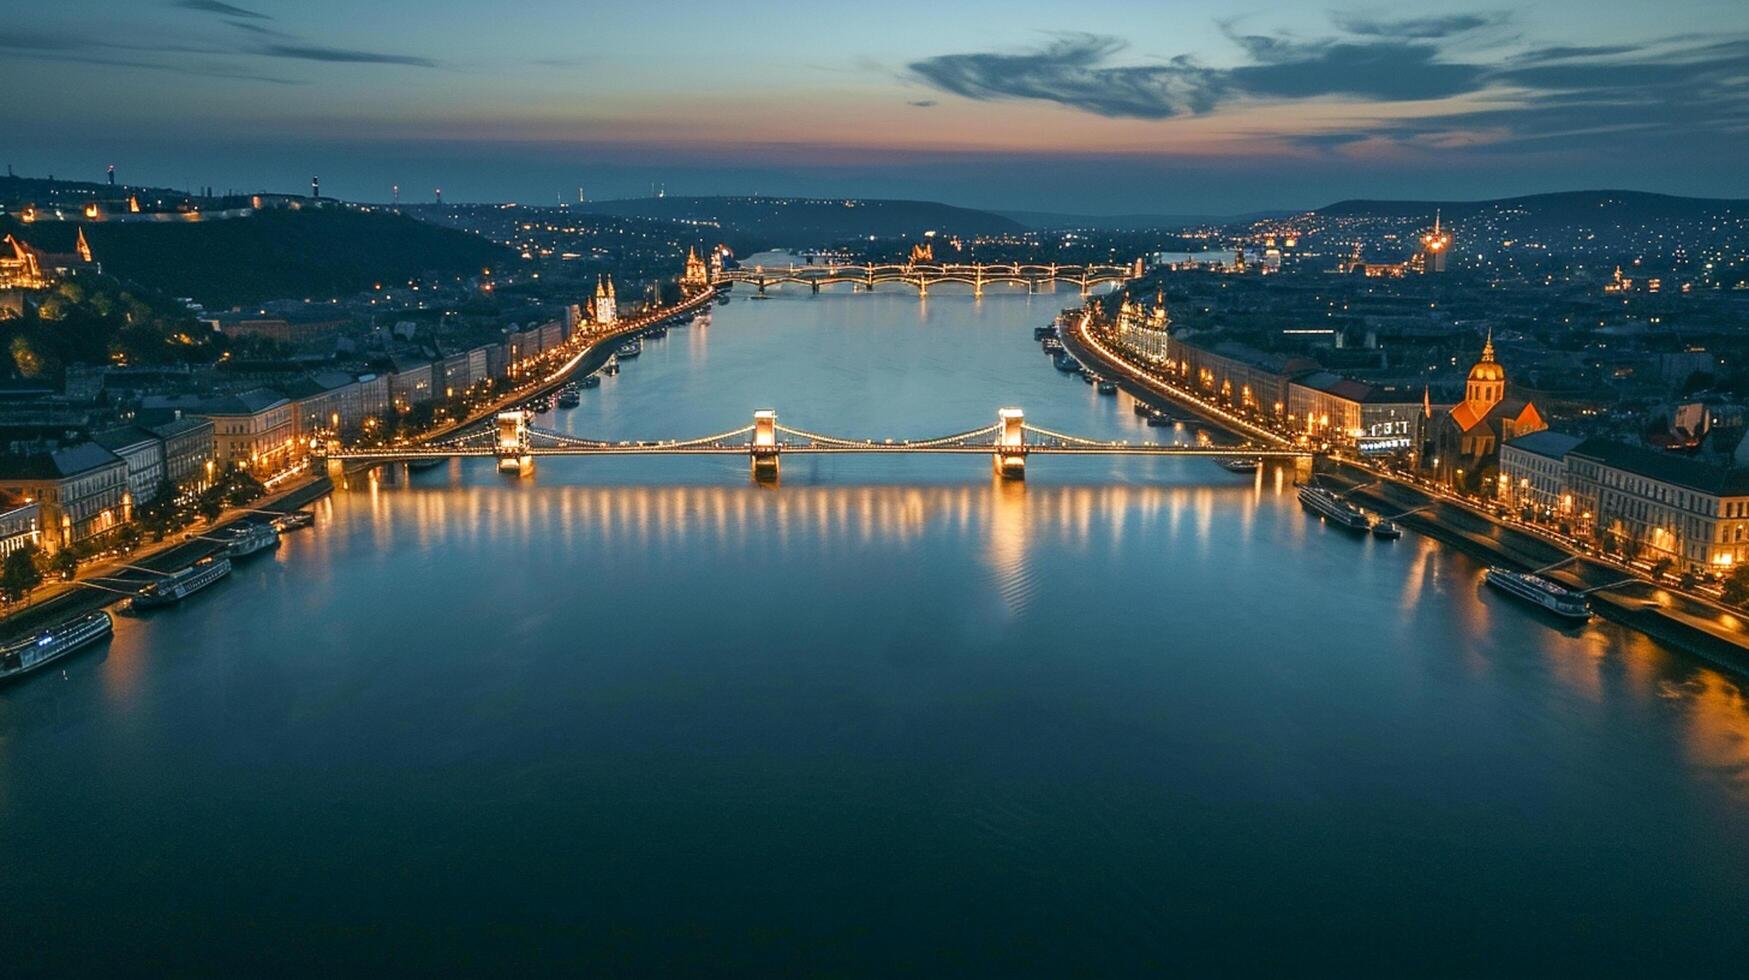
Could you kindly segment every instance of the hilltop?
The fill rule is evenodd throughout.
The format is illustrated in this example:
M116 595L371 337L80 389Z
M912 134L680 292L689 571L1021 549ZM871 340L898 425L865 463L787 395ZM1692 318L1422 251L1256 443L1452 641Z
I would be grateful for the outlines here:
M162 222L40 221L27 225L12 217L0 218L0 234L10 233L47 251L65 251L81 227L106 274L171 295L190 297L214 309L278 298L331 298L370 288L374 283L426 276L474 275L483 267L511 260L512 253L479 237L421 222L396 213L335 206L320 208L270 209L236 219Z
M1729 212L1749 212L1749 200L1694 198L1626 190L1589 190L1548 193L1478 201L1398 200L1348 199L1316 209L1313 213L1331 216L1354 216L1420 218L1437 210L1447 216L1457 219L1493 212L1514 212L1546 221L1566 223L1592 223L1691 219Z

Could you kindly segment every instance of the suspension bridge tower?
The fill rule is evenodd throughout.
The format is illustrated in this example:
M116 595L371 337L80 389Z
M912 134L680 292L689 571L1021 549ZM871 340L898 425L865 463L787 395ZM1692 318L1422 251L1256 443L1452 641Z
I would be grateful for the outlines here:
M1027 449L1025 444L1024 411L1018 408L999 409L996 448L993 458L994 471L1001 479L1024 480Z
M779 459L782 447L778 439L776 430L777 416L775 410L759 410L754 413L754 423L750 451L754 479L759 480L774 480L779 475Z
M533 471L534 461L529 449L528 418L526 413L520 410L500 413L497 417L497 438L495 446L499 472L513 472L525 475Z

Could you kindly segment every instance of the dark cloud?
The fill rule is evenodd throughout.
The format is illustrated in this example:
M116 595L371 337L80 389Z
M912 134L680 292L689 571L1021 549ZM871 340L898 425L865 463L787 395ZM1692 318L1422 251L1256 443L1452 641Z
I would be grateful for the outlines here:
M909 101L907 104L914 107L925 108L933 107L939 104L937 100L927 99Z
M1030 51L951 54L912 63L909 77L944 92L980 100L1015 99L1047 101L1108 117L1162 119L1186 113L1207 113L1239 99L1293 102L1332 96L1372 103L1466 99L1476 108L1384 120L1360 130L1276 136L1295 145L1327 152L1368 138L1429 147L1473 147L1502 152L1513 146L1612 155L1633 139L1649 150L1674 141L1718 137L1738 142L1749 129L1749 35L1676 35L1630 44L1540 47L1486 60L1462 57L1457 50L1474 46L1467 33L1504 21L1501 15L1468 14L1408 21L1377 21L1351 16L1337 18L1347 36L1320 38L1228 34L1245 55L1240 65L1215 69L1182 57L1137 64L1118 63L1127 46L1116 37L1065 33Z
M1385 20L1353 13L1338 13L1331 15L1337 27L1350 34L1401 39L1442 39L1504 22L1507 16L1502 13L1475 13L1397 20Z
M1485 70L1476 65L1441 62L1439 49L1429 44L1392 41L1366 42L1302 42L1259 36L1235 37L1257 64L1228 69L1223 76L1227 87L1244 94L1267 98L1295 99L1331 95L1355 96L1382 101L1406 101L1444 98L1476 91L1482 87Z
M1296 135L1288 137L1288 142L1318 150L1333 150L1341 147L1373 138L1372 134L1345 132L1343 133L1321 133Z
M215 0L173 0L172 6L184 9L216 14L227 17L266 20L272 20L271 16Z
M254 50L259 54L275 57L330 63L382 64L432 68L437 67L437 62L429 58L302 44L270 44Z
M289 38L293 36L283 31L250 22L234 20L227 20L226 23L232 27L243 31L261 36L284 38Z
M1211 107L1202 70L1182 59L1164 64L1130 67L1110 67L1105 62L1126 47L1118 38L1084 33L1059 34L1044 46L1030 52L949 54L921 60L908 65L912 76L942 91L978 100L1027 99L1050 101L1105 116L1159 119Z

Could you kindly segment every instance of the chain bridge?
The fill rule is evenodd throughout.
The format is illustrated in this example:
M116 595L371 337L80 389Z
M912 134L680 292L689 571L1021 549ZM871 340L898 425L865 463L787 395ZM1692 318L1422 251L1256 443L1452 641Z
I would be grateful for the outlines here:
M1185 446L1160 443L1099 440L1061 433L1029 424L1019 408L1004 408L992 424L932 438L912 439L872 439L829 435L781 424L774 410L758 410L749 424L723 432L690 438L657 440L605 440L580 437L531 426L529 413L520 410L502 413L488 425L470 428L434 442L398 447L348 447L330 444L323 453L329 464L413 462L461 457L495 458L501 471L531 473L536 458L546 456L639 455L738 455L750 458L756 476L776 473L781 456L819 454L933 454L990 455L997 474L1011 479L1023 479L1027 457L1034 455L1188 456L1221 459L1310 459L1308 450L1250 445Z

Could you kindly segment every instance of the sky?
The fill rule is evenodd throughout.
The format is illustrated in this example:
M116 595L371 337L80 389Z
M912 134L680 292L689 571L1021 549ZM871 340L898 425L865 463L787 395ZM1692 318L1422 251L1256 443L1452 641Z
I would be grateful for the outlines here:
M539 0L497 4L448 0L60 0L8 10L0 45L0 160L22 174L96 180L114 163L121 180L154 185L299 191L320 174L324 193L355 200L430 199L543 203L667 193L923 198L974 207L1097 214L1233 214L1314 206L1349 197L1471 199L1570 189L1619 188L1749 198L1749 2L1741 0L1561 0L1482 6L1400 0L1388 6L1034 0L768 4Z

